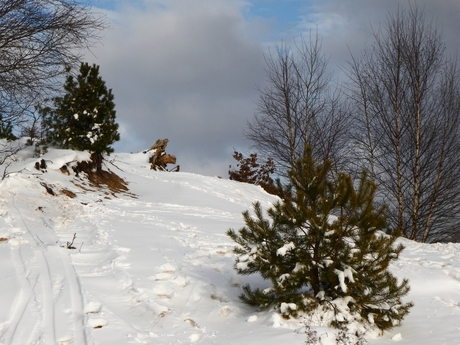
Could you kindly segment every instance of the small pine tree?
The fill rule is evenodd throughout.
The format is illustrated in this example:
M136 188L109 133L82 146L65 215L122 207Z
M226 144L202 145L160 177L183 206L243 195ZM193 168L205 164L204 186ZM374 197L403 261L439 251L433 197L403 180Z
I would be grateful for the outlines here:
M51 144L66 148L83 151L87 150L91 152L98 170L101 170L102 153L110 153L114 151L110 145L119 140L118 125L115 121L115 105L113 101L114 97L111 89L107 89L105 83L99 75L99 66L82 63L79 74L75 79L71 74L67 77L64 87L65 93L63 97L57 97L53 99L53 107L38 108L44 119L43 123L48 130L47 141Z
M373 203L376 187L364 172L356 189L349 175L340 172L333 183L330 179L330 162L318 166L312 159L311 150L307 149L305 157L297 162L288 175L293 188L284 188L278 183L282 193L290 192L290 198L285 198L266 211L270 219L265 219L259 202L254 204L255 218L247 211L243 213L245 226L237 232L230 228L227 233L238 245L234 250L236 257L235 268L239 274L248 275L258 273L265 279L271 281L271 285L265 289L253 289L248 285L244 286L241 298L246 303L265 309L273 306L286 318L299 316L303 313L310 314L319 310L332 326L345 329L353 321L371 324L383 331L399 324L411 307L413 303L402 303L401 298L409 292L408 280L403 280L400 285L388 269L389 264L398 258L404 246L395 244L396 238L385 234L386 221L383 208L376 209Z
M10 121L4 121L2 116L0 113L0 139L12 140L16 140L17 138L13 133L13 126Z

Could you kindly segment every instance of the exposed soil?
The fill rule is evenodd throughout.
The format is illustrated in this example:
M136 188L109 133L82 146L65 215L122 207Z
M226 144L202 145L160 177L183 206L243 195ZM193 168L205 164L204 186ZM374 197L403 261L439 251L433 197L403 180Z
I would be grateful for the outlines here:
M76 194L71 191L70 191L66 189L63 189L59 192L69 197L70 198L75 198L76 196Z
M77 177L86 177L88 184L87 188L80 184L85 182L78 183L74 182L75 185L86 191L90 191L96 189L108 189L113 197L115 194L122 193L127 194L133 197L137 197L135 195L128 192L129 190L127 182L109 169L107 171L97 167L96 163L92 161L82 161L72 166L65 165L59 169L65 174L70 174L69 171L71 168ZM59 192L71 198L75 198L76 194L68 190L64 189Z

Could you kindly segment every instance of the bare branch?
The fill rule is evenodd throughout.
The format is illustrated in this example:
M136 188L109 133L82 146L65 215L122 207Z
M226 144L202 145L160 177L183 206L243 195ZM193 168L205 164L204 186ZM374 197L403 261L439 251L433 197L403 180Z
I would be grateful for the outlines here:
M313 154L319 162L329 158L337 167L343 164L345 157L342 153L346 146L349 115L341 100L339 91L333 91L331 87L332 76L327 73L328 60L321 52L321 42L317 35L310 35L309 39L302 38L293 49L285 44L278 46L274 52L270 51L265 58L268 87L259 90L260 94L258 105L258 110L245 133L246 137L254 143L255 148L265 156L273 158L276 165L278 174L285 175L287 169L291 168L295 160L303 156L306 145L310 145L313 149Z
M106 27L102 17L92 13L88 7L75 0L5 0L0 2L0 111L5 121L7 117L19 121L24 111L55 92L62 76L71 68L78 66L83 55L83 50L88 49L99 40L99 32Z
M458 207L460 200L460 82L460 73L455 62L450 61L446 55L441 33L433 21L427 21L423 10L414 5L405 10L401 9L389 15L385 28L374 32L374 44L359 57L352 57L348 71L351 78L350 97L354 106L356 129L353 133L358 153L356 161L365 169L370 161L374 178L380 186L380 195L383 201L389 205L388 217L392 226L406 237L424 242L443 241L454 238L460 221Z

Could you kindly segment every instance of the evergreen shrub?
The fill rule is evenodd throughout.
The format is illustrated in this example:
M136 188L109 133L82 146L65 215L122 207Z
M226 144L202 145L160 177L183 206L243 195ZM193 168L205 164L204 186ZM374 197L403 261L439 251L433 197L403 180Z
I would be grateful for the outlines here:
M374 201L376 187L366 173L362 174L355 187L349 174L339 173L333 179L329 162L315 164L310 149L302 159L298 160L289 172L290 188L284 187L278 182L282 199L266 211L269 219L265 218L260 202L254 203L254 217L248 210L243 213L245 226L238 231L229 228L227 233L237 244L234 250L236 256L235 269L239 274L248 275L257 273L271 283L265 288L252 288L248 285L244 286L240 298L248 304L265 309L273 307L285 318L292 318L319 313L327 325L342 329L346 329L355 322L378 328L382 331L397 326L408 313L413 303L403 303L401 298L409 292L408 280L404 279L399 283L389 270L389 264L397 259L404 246L395 243L397 237L389 236L383 207L375 208Z
M52 107L39 108L44 119L43 123L48 131L46 140L49 144L64 148L91 152L99 171L102 160L102 153L109 153L113 152L112 144L120 139L118 131L118 125L115 121L116 114L113 94L111 89L107 89L105 83L99 75L99 66L81 63L79 75L75 78L71 75L67 77L64 87L65 92L63 96L54 98Z

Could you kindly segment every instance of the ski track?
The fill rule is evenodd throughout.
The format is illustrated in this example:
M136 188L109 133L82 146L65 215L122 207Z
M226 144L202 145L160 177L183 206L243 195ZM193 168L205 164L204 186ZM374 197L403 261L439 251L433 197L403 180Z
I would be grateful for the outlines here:
M52 227L53 219L46 217L46 210L51 210L56 207L45 193L40 199L44 205L31 212L31 209L20 209L17 204L26 204L32 205L33 201L29 204L28 195L8 195L2 199L10 213L7 216L5 222L9 227L11 256L21 288L17 295L15 302L11 305L10 317L6 330L0 338L0 342L5 345L24 344L87 344L85 332L83 325L83 297L81 293L78 278L72 265L68 250L60 245L60 240ZM43 193L40 189L36 188L36 192ZM29 188L34 189L33 183Z
M4 343L7 345L11 344L16 335L22 338L26 337L29 344L32 340L31 337L33 332L29 334L29 336L20 334L26 329L18 326L26 325L34 331L37 327L40 321L38 308L36 302L34 290L37 282L37 276L32 283L31 280L33 276L25 271L26 267L22 258L19 247L15 247L11 249L11 255L19 282L20 282L21 287L12 306L9 325L3 337ZM32 311L32 313L28 315L27 311Z

